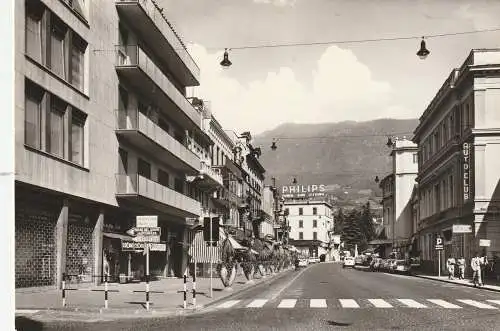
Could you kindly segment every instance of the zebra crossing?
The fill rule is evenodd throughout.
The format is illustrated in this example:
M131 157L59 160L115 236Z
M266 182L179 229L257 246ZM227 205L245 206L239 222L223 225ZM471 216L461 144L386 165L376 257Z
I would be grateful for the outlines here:
M396 298L350 299L347 298L343 299L283 299L279 301L264 299L229 300L215 306L220 309L235 308L274 308L281 309L304 308L318 309L325 308L341 308L352 309L375 308L384 308L388 309L401 308L430 309L438 308L447 309L475 308L480 309L496 310L500 309L500 300L495 300L491 299L487 300L455 299L451 300L435 299L420 299Z

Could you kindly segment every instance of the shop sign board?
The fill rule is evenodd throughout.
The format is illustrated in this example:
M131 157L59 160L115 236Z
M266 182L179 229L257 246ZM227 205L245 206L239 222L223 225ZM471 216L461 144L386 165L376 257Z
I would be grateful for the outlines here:
M463 200L467 202L470 198L470 161L471 163L470 156L470 144L466 142L464 142L462 147L463 155Z
M134 227L127 231L127 235L128 234L132 236L138 235L147 236L160 236L161 234L161 228L159 227Z
M142 251L146 249L147 245L151 251L162 251L162 252L166 251L166 243L164 242L139 242L124 240L122 240L122 251Z
M480 239L479 246L482 247L490 247L491 241L491 240L484 239Z
M152 216L136 216L136 227L157 227L158 225L158 216L154 215L150 215Z
M441 237L437 237L436 240L435 246L435 250L442 250L444 249L443 240Z
M138 235L133 238L133 241L138 242L160 242L160 236L150 236Z
M455 233L472 233L472 226L470 225L459 224L455 224L454 226L453 224L452 232Z

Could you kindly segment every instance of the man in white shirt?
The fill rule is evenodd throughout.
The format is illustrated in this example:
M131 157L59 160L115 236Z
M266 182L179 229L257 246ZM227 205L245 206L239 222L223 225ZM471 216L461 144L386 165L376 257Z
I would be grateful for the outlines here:
M479 257L477 252L476 252L471 260L471 267L473 271L473 277L474 287L478 286L476 285L482 286L481 263L481 258Z
M450 255L446 263L448 271L449 277L449 279L454 279L455 263L456 263L454 258Z
M463 280L464 279L465 271L465 260L463 256L461 256L457 261L457 263L459 271L459 279Z

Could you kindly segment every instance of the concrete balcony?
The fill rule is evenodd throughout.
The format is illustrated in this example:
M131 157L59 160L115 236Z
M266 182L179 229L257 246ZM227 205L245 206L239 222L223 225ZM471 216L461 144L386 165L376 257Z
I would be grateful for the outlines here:
M212 167L205 162L203 161L200 162L201 166L201 169L200 174L207 177L207 180L212 182L212 186L223 186L223 178L221 173L215 169L211 168Z
M202 116L159 68L144 51L141 47L135 45L121 46L116 47L117 51L116 70L119 76L124 79L138 92L156 104L161 106L161 110L182 126L191 130L202 131L201 122Z
M198 175L200 160L198 156L162 129L150 119L136 109L129 109L127 110L119 110L115 111L117 121L116 125L116 133L119 138L125 140L142 151L146 151L155 156L164 163L169 165L175 169L188 175Z
M171 26L163 16L158 7L153 0L115 0L115 4L119 15L127 21L140 36L140 39L150 48L152 52L165 61L168 67L179 81L185 86L198 86L200 78L200 70L188 52L185 46Z
M122 200L137 204L144 208L149 209L157 210L161 212L183 218L192 217L199 218L201 210L201 203L176 191L137 174L116 174L116 197Z

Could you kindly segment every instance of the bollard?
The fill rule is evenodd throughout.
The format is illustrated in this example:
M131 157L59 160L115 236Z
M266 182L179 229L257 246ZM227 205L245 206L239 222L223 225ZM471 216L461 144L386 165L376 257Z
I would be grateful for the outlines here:
M66 307L66 301L65 284L66 275L67 274L63 273L62 280L62 306L65 307Z
M184 273L183 279L184 283L183 288L183 296L184 300L183 301L183 305L184 309L187 308L187 302L186 304L187 296L187 289L186 284L187 280L187 277Z
M105 274L105 285L104 283L105 287L104 293L105 305L105 309L108 309L108 274Z
M150 301L149 303L150 298L149 291L150 291L149 276L150 275L146 275L146 309L149 310L150 306Z
M196 306L196 273L193 273L193 281L192 288L193 302L193 306Z

